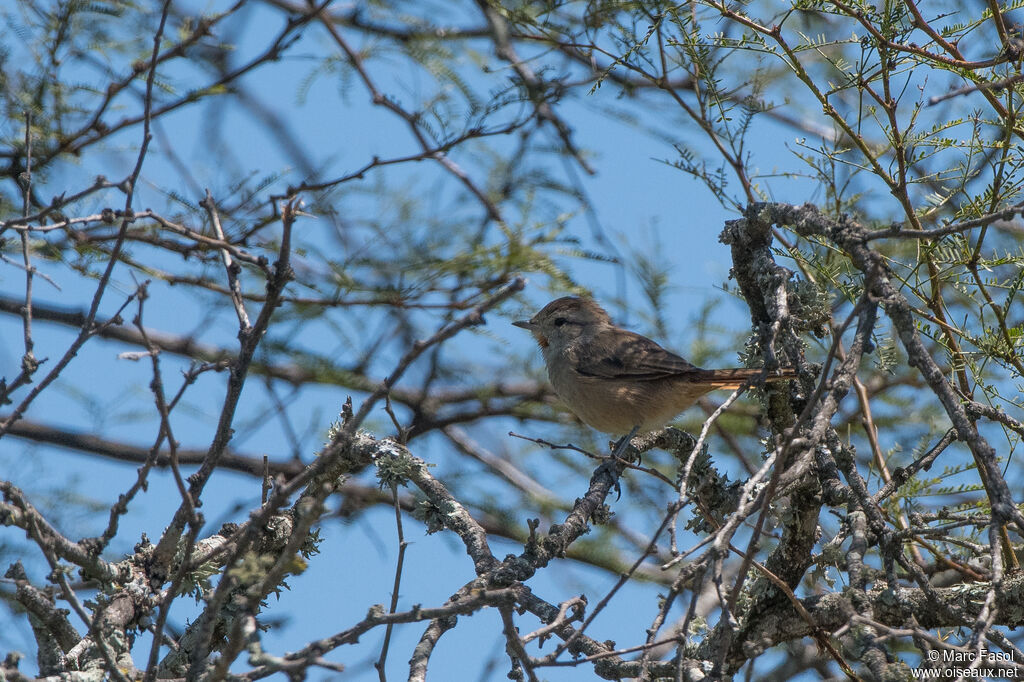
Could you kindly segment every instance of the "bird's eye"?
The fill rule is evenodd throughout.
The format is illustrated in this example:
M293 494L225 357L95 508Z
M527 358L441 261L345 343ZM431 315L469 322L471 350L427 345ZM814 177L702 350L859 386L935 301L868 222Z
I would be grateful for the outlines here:
M554 326L559 327L560 327L567 323L567 319L563 317L559 317L554 319L553 324Z

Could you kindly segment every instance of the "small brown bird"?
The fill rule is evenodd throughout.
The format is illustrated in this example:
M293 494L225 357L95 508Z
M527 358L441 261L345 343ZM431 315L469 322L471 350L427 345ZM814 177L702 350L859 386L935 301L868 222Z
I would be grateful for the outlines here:
M602 432L615 435L623 435L631 432L644 433L659 429L710 391L717 389L736 389L748 380L763 374L761 369L701 369L642 335L615 326L606 312L592 300L576 297L563 297L551 302L529 320L517 321L512 323L531 332L541 348L550 381L556 393L582 421ZM765 381L780 381L796 377L795 369L782 369L777 373L765 377Z

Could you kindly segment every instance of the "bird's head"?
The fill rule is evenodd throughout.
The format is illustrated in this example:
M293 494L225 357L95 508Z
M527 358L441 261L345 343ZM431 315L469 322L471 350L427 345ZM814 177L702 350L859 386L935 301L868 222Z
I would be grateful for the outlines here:
M513 325L530 331L543 349L551 345L560 347L603 327L612 325L610 317L600 306L590 299L570 296L557 299L549 303L529 320L514 321Z

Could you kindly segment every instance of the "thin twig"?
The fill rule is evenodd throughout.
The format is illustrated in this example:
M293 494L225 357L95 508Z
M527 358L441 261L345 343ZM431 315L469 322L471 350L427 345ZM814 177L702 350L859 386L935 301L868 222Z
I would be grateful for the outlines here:
M239 322L240 329L244 333L252 328L245 308L238 276L240 269L233 261L229 250L220 250L226 273L231 297ZM208 188L205 197L199 204L206 210L217 237L222 243L228 243L222 227L218 210L215 202Z
M388 614L396 614L403 571L405 553L408 545L404 537L402 518L402 512L398 497L397 487L393 485L391 487L397 533L398 551L391 599ZM374 665L377 671L380 682L386 682L386 664L394 623L389 622L386 626L384 639L382 644L380 656Z

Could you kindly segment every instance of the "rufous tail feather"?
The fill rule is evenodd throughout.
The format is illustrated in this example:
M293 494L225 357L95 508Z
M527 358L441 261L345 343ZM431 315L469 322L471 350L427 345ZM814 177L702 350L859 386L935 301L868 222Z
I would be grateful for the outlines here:
M764 370L753 368L738 368L734 369L726 369L706 370L707 374L701 379L701 383L717 389L735 390L752 378L760 376ZM773 382L793 379L797 377L797 370L790 368L783 368L767 374L764 379L767 382Z

